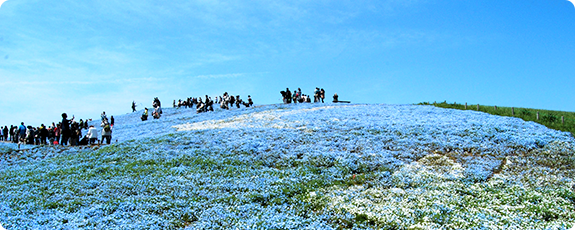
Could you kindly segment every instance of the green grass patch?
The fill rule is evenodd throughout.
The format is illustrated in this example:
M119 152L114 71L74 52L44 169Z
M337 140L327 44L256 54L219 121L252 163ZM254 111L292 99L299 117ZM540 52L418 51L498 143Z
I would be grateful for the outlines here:
M575 135L575 112L558 111L527 108L501 107L495 106L479 105L479 110L477 104L468 104L466 109L465 104L451 103L444 102L438 103L433 103L423 102L418 105L431 105L442 108L479 111L494 115L504 116L521 118L526 121L532 121L543 125L549 128L562 131L569 132L573 135ZM539 112L539 119L537 119L537 115Z

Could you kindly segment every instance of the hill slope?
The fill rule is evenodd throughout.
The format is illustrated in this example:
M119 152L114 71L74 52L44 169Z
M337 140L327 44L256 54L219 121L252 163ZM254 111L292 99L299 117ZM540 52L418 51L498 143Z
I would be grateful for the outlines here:
M41 147L20 152L10 151L11 145L2 146L0 161L0 222L8 229L41 229L60 228L115 229L124 228L147 229L151 226L167 229L187 228L194 229L305 229L372 228L406 229L429 228L481 228L568 229L575 221L575 194L573 190L575 140L567 133L548 129L541 125L512 118L494 116L479 112L442 109L429 106L401 105L276 105L200 114L184 109L165 109L162 119L141 122L137 113L115 117L114 138L120 142L106 147L90 149Z

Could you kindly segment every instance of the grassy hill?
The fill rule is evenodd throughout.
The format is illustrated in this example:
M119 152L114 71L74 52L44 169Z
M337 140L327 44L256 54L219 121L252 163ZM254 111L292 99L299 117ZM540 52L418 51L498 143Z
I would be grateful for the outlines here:
M7 229L306 229L568 229L575 223L575 157L575 141L570 135L519 119L471 111L452 110L420 105L351 105L301 104L297 105L272 105L201 114L185 109L165 109L162 119L140 122L136 113L116 117L113 138L119 142L109 146L85 148L55 147L36 147L17 152L10 144L0 144L0 223Z
M477 108L477 104L465 106L464 104L450 103L445 102L435 103L424 102L418 104L423 105L433 105L441 108L445 108L465 110L471 110L484 112L495 115L521 118L526 121L532 121L544 125L549 128L569 132L575 135L575 112L556 111L535 109L492 106L479 105L479 111ZM539 112L539 119L537 115Z

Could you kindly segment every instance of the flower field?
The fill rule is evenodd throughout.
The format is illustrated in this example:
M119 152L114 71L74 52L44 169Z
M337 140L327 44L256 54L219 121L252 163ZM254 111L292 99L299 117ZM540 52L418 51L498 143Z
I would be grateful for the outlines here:
M367 105L300 104L296 105L270 105L200 114L184 109L165 109L161 119L141 122L138 113L116 116L112 145L92 148L32 147L18 152L11 144L0 144L0 224L7 229L314 229L571 229L575 223L575 139L568 133L549 129L541 125L514 118L494 116L479 112L454 110L418 105Z

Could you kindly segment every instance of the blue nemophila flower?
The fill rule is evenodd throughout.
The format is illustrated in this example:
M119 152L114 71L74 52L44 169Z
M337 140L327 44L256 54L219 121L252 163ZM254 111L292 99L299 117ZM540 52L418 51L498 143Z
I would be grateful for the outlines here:
M412 228L471 228L484 229L499 228L564 229L572 225L574 217L571 167L574 141L567 133L551 130L535 123L476 112L441 109L428 106L396 105L329 105L300 104L296 105L274 105L197 114L190 110L165 109L161 119L141 123L137 114L117 116L113 134L119 143L97 149L54 148L50 147L32 148L16 153L14 145L0 143L0 219L0 223L9 229L86 229L119 228L134 229L154 227L161 229L376 229L384 227L403 229Z

